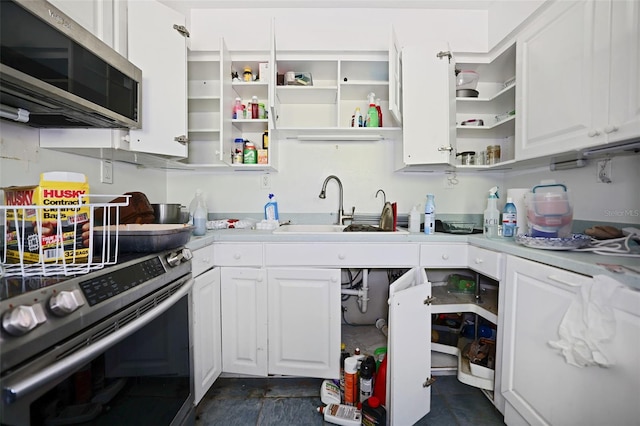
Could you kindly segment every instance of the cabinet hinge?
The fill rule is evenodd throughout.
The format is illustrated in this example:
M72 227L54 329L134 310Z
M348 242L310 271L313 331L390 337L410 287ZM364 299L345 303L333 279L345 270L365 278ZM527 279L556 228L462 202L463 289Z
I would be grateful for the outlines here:
M189 141L188 137L184 135L182 135L174 137L174 141L175 141L183 145L186 145Z
M190 36L190 34L186 27L182 25L174 24L172 28L179 32L182 36L189 38Z
M425 388L431 386L434 382L435 384L436 379L434 377L430 377L423 383L423 387Z
M432 305L430 304L434 303L437 298L432 296L430 296L424 300L423 303L423 304L428 305Z
M451 152L453 149L453 147L449 146L440 146L439 148L438 146L438 151L442 152L443 151L447 151Z
M447 57L450 64L452 57L452 55L450 51L439 51L436 56L440 59Z

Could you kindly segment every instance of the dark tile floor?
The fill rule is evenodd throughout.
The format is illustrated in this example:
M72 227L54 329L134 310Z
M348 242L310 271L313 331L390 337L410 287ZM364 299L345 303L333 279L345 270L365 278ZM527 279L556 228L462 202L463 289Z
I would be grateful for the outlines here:
M215 425L234 426L261 425L324 425L323 417L315 409L321 405L319 391L322 379L294 378L219 378L197 407L196 426ZM416 425L443 426L467 425L482 426L504 425L503 417L480 390L459 382L455 376L438 376L432 390L431 412L420 420Z

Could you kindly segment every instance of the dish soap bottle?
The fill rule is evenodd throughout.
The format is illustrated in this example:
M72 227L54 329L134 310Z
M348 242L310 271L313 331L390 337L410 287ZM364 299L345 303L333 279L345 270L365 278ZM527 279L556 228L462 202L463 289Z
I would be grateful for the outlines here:
M206 204L204 198L200 189L196 190L196 195L194 199L190 205L190 213L192 216L192 223L194 227L192 232L194 236L201 236L206 234L207 210Z
M487 208L484 212L484 225L483 229L485 237L490 238L495 238L499 236L500 227L499 224L500 213L497 208L498 191L498 187L493 187L489 190L489 194L487 204Z
M435 209L434 194L427 194L427 201L425 205L425 215L424 230L424 234L431 235L435 233Z
M517 210L515 205L511 197L507 197L507 201L503 210L502 219L502 236L506 238L511 238L515 236L517 224Z
M274 194L270 193L269 196L269 201L264 207L264 216L265 220L272 220L277 221L279 220L278 205L276 200Z
M411 210L409 216L409 232L416 233L420 231L420 214L418 210L418 205L414 205Z
M378 119L378 111L376 107L375 100L375 93L371 92L368 96L369 98L369 106L368 113L367 127L378 127L379 120Z

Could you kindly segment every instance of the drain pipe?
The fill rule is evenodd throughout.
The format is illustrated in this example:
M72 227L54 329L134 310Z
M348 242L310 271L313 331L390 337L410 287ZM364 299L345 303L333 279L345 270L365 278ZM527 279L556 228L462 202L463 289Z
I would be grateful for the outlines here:
M362 288L357 290L347 289L342 289L340 294L346 295L350 295L357 296L358 298L357 302L359 310L363 313L367 313L368 302L369 298L368 297L369 286L368 281L368 269L362 269Z

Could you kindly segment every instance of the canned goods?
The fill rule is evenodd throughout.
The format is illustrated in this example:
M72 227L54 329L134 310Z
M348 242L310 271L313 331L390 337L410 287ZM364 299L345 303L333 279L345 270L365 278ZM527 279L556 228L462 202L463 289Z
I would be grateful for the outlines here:
M500 145L489 145L491 146L487 146L486 155L486 164L490 165L499 163L500 162L501 150L501 149Z

